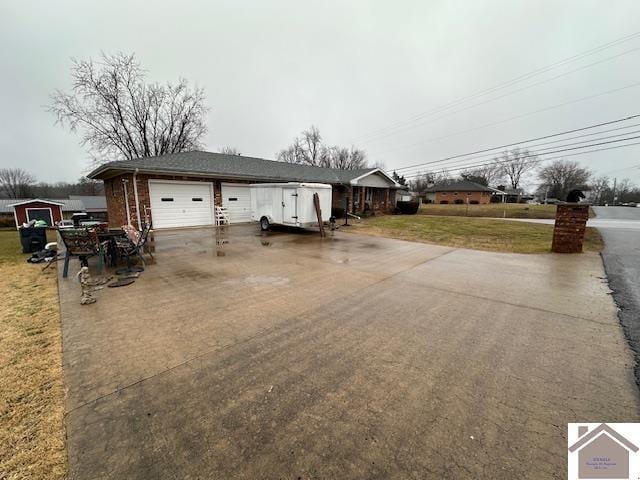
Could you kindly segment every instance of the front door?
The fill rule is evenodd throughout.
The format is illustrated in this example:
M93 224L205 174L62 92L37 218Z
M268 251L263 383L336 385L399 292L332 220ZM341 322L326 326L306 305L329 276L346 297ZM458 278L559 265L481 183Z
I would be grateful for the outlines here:
M282 191L283 222L285 224L296 224L298 220L297 211L297 200L298 196L296 188L283 188Z

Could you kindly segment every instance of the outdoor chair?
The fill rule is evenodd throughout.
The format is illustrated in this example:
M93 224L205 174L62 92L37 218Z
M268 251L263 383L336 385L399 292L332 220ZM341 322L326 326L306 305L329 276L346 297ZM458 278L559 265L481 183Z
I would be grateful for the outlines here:
M230 223L230 219L228 211L226 207L216 206L215 207L215 224L218 225L227 225Z
M66 249L64 259L63 278L67 278L70 258L75 256L79 258L82 266L88 266L88 257L94 256L98 256L97 273L101 274L104 268L106 261L107 247L106 242L100 242L95 231L92 231L86 228L59 229L58 231Z
M127 235L115 239L115 244L119 257L125 257L127 264L127 271L132 272L135 270L131 260L133 256L139 258L142 264L142 270L144 270L145 262L143 255L143 250L147 243L150 230L150 226L146 225L143 225L143 230L139 232L129 227L123 227ZM153 256L149 249L149 254L153 259Z

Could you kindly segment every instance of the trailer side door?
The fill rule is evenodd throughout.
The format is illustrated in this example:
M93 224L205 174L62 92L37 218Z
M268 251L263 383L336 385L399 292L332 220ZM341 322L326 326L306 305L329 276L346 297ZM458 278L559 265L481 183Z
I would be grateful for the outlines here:
M298 196L297 189L293 188L283 187L282 192L283 224L291 224L295 225L298 221Z

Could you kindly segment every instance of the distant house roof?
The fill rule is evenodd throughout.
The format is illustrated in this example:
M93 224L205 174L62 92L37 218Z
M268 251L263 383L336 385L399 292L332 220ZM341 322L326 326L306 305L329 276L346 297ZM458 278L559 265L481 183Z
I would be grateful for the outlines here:
M399 186L392 178L379 168L370 168L354 170L344 170L295 164L258 158L201 151L191 151L152 157L110 162L99 167L88 174L89 178L105 179L120 173L138 171L146 173L171 174L177 174L195 176L213 176L231 179L238 179L275 182L282 181L298 181L347 185L352 184L356 185L361 178L374 174L384 177L388 181L390 188Z
M444 184L435 185L424 190L426 192L459 192L463 191L470 192L495 192L496 190L467 180L463 180Z
M83 203L85 211L107 211L106 197L103 195L86 196L76 195L69 195L69 200L74 201L79 201Z
M11 207L37 202L50 204L63 206L63 204L59 200L55 200L35 198L29 199L14 199L12 204L11 202L6 206Z
M0 213L13 213L13 206L29 203L36 201L53 204L61 205L63 211L73 212L88 211L106 210L106 198L103 196L73 196L76 198L62 199L37 199L33 198L25 199L0 199ZM86 207L83 199L91 199L87 201L91 204L92 201L94 205L100 203L104 204L104 208L90 208Z

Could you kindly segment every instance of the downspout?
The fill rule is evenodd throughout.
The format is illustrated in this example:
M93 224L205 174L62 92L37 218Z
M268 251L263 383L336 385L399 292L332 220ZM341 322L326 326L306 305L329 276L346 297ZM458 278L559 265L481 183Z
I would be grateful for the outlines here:
M137 174L139 170L137 167L133 175L133 181L134 197L136 208L136 214L137 224L138 230L142 230L142 227L140 211L140 206L138 194L137 183Z
M128 190L127 188L128 180L123 178L122 180L123 184L123 189L125 201L126 214L127 218L127 226L130 226L131 224L130 211L128 199Z

